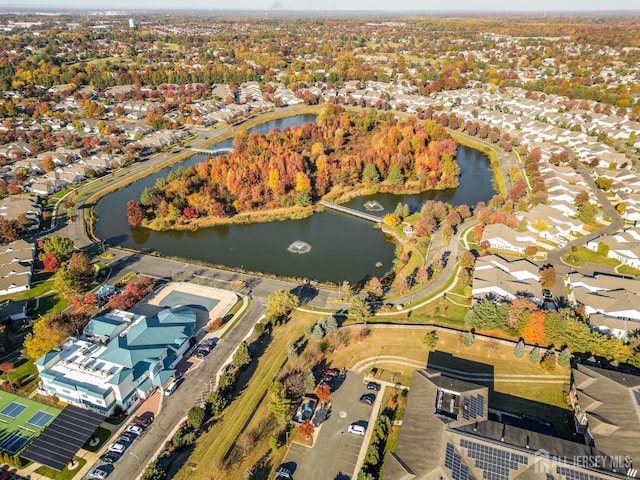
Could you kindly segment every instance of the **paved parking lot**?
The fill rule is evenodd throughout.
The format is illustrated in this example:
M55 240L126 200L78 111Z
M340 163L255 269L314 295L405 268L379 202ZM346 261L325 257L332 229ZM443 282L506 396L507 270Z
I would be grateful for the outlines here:
M321 425L313 449L297 444L292 444L285 458L285 462L292 466L294 471L293 478L297 480L344 480L352 478L360 449L367 447L363 445L364 437L350 433L346 430L351 423L358 422L364 425L369 425L372 414L372 407L359 403L359 397L365 393L370 393L363 382L363 374L349 371L341 385L331 396L331 414L329 419Z

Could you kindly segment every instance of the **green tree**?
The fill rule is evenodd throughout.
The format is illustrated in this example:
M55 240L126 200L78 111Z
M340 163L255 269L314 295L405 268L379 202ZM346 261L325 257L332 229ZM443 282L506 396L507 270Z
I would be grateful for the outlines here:
M380 176L378 170L374 164L367 164L364 168L362 174L362 182L366 185L377 185L380 181Z
M423 340L423 341L427 346L429 351L434 351L437 345L438 339L437 331L436 330L432 330L426 334Z
M279 421L283 423L287 421L289 415L290 401L286 396L286 391L281 381L274 380L271 386L271 390L269 408L274 414Z
M471 332L466 332L465 335L464 340L464 344L466 347L470 347L473 345L474 341L474 334Z
M400 167L396 162L390 165L387 176L387 181L390 185L394 185L398 186L404 184L404 176Z
M327 335L335 333L338 331L338 322L334 315L332 315L327 318L324 327L325 332Z
M246 340L240 343L233 357L233 362L236 367L241 368L247 365L251 362L251 356Z
M141 480L165 480L167 477L167 472L155 461L148 464L145 469L142 475Z
M294 198L294 204L301 207L305 207L311 204L312 199L311 198L309 191L305 190L297 192L297 193Z
M532 350L529 355L529 359L530 363L534 364L539 362L541 354L540 348L536 346Z
M69 296L80 292L84 285L83 280L68 269L62 268L57 273L54 280L54 288L64 295Z
M72 241L65 237L54 235L55 236L47 237L42 240L42 249L45 254L52 252L56 254L57 258L62 262L67 261L71 256L74 250L74 245Z
M570 364L571 358L571 353L569 349L565 347L560 352L557 357L557 362L559 366L567 368Z
M189 424L195 429L199 429L202 425L204 421L205 417L205 410L199 406L193 406L188 410L187 417Z
M523 358L526 352L526 346L523 340L520 340L516 345L514 348L514 355L518 358Z
M290 361L298 357L298 351L297 347L295 343L288 343L286 348L287 350L287 357L288 357Z
M297 296L284 290L273 292L267 299L266 312L267 316L272 316L279 319L286 317L296 308L299 306L299 300Z
M320 323L319 322L314 325L311 336L316 340L320 340L325 337L325 333L324 329Z
M207 404L210 411L213 416L219 415L224 409L227 405L227 399L221 394L219 390L215 390L208 393L207 399Z
M348 311L349 316L353 317L357 321L361 322L368 318L370 314L370 306L368 302L361 296L356 296L351 299L350 305Z
M577 205L578 213L577 217L581 221L586 224L592 224L594 223L599 212L598 206L587 201L583 203Z
M305 387L308 393L314 390L316 386L316 382L315 377L312 371L308 370L304 375L303 379Z

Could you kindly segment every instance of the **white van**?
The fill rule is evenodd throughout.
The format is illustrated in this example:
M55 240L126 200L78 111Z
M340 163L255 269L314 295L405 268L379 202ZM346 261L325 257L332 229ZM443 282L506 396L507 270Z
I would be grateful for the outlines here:
M351 433L364 436L366 431L365 427L361 425L357 424L350 424L348 428L348 432Z
M168 396L172 394L177 388L179 384L181 379L174 379L164 390L164 395Z

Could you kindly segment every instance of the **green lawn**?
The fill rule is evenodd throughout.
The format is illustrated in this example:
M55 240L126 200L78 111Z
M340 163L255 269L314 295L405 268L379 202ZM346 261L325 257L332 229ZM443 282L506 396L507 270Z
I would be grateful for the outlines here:
M85 443L82 448L88 451L93 452L97 452L105 442L109 439L111 435L111 431L101 427L99 427L93 435L92 438ZM100 441L95 445L91 445L90 441L96 438Z
M572 251L563 257L563 260L570 265L577 266L581 263L586 262L616 267L620 262L614 259L600 255L598 253L583 247L579 247L574 251Z
M232 471L220 470L220 463L225 455L230 449L238 436L249 419L256 415L256 410L261 402L265 393L286 357L286 345L296 340L302 336L304 326L312 324L319 316L297 312L294 319L289 321L286 325L275 328L269 343L264 352L257 360L257 364L253 373L241 392L223 412L218 420L206 430L198 440L193 452L183 468L174 476L175 480L183 480L197 478L208 478L214 474L218 480L241 478L241 470L240 466L233 465ZM266 452L268 445L260 444L260 451ZM259 452L256 447L254 454Z
M640 270L634 268L627 265L620 265L617 269L618 273L622 274L623 275L640 276Z
M42 466L36 469L35 473L41 475L45 476L53 480L69 480L75 477L86 463L85 459L77 457L74 457L74 469L70 470L67 468L60 472L57 471L48 467Z

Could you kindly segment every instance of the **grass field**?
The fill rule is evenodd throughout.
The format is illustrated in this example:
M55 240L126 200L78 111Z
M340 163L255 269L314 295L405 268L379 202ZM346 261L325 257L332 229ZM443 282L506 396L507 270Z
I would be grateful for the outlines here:
M547 380L548 376L538 364L531 364L527 358L517 359L513 354L513 345L503 345L495 340L476 339L473 346L469 348L463 346L460 335L456 333L439 331L438 338L437 351L453 355L447 361L447 367L464 369L468 367L468 362L455 363L457 357L476 363L493 372L494 378L491 388L493 405L511 412L525 403L531 415L546 419L550 413L546 406L551 406L566 410L563 386L569 382L570 369L557 367L553 375L564 377L560 379ZM359 362L365 362L367 373L373 365L379 369L376 378L388 381L399 382L403 385L409 385L414 368L411 364L427 365L429 361L429 352L423 340L429 328L372 328L368 337L360 344L354 342L328 355L328 361L337 368L345 367L349 368ZM522 382L515 382L513 375L532 376ZM389 357L398 357L403 360L389 360ZM392 374L396 374L395 378L391 381ZM536 380L545 380L543 383Z
M618 266L620 262L612 258L606 257L584 247L579 247L575 250L564 256L562 260L571 265L577 266L584 262L592 263L614 267Z
M205 431L199 439L195 448L185 465L175 476L175 480L185 480L195 478L209 478L212 474L219 480L233 480L240 478L244 469L255 464L269 449L268 442L261 441L227 471L220 468L223 458L243 431L243 427L247 425L245 431L250 432L256 422L260 422L269 416L266 404L262 402L264 396L286 357L286 345L296 340L302 336L305 325L310 325L320 316L299 312L286 325L275 328L263 353L254 362L254 371L250 378L246 381L241 392L223 412L218 420L207 426Z

